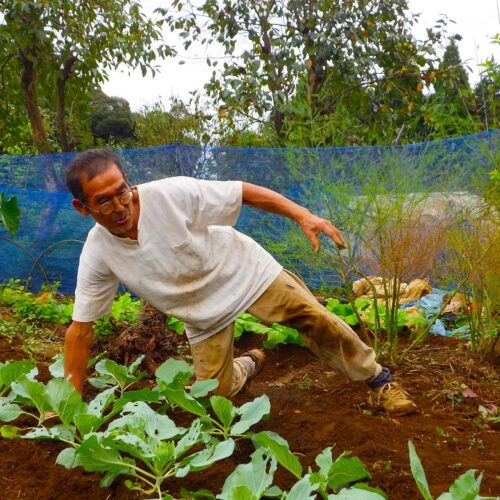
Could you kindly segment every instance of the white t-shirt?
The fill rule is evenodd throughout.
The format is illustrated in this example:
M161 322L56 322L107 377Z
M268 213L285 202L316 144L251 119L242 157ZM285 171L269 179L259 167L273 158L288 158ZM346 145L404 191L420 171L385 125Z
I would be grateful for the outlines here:
M232 228L238 219L242 203L242 183L238 181L223 182L198 180L187 177L174 177L139 185L140 214L138 224L138 240L117 237L97 223L90 231L80 256L73 319L80 322L91 322L110 312L112 304L119 282L156 308L185 322L187 335L192 344L210 337L231 323L265 291L282 270L282 266L255 241Z

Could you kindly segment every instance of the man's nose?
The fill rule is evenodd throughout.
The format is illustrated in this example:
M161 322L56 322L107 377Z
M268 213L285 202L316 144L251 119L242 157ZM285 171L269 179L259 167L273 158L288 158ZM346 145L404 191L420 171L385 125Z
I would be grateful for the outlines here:
M112 201L115 209L119 209L116 211L118 211L125 207L125 205L121 202L119 197L113 197Z

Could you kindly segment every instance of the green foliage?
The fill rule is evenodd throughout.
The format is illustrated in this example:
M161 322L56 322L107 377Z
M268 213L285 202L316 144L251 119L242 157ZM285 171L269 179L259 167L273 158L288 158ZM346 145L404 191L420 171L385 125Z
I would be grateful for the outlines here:
M441 494L438 498L438 500L484 499L489 498L493 500L491 497L483 497L479 496L480 485L482 478L482 473L476 478L476 471L471 469L454 481L448 492ZM422 497L426 500L434 500L429 489L424 469L413 444L410 440L408 444L410 459L410 464L412 473Z
M364 314L367 309L371 309L373 305L372 301L368 299L356 299L353 307L351 303L343 304L337 299L327 297L325 305L326 309L342 319L348 324L352 326L359 324L358 316L356 314L355 307L359 315L360 314Z
M181 335L185 332L185 327L183 322L170 315L168 315L166 319L166 325L177 333Z
M171 98L168 111L162 102L142 107L140 111L134 115L134 131L137 147L146 147L179 143L200 145L208 142L210 137L206 128L207 117L200 104L199 99L195 98L188 104L177 98Z
M263 343L263 347L270 349L281 343L303 345L303 341L298 331L292 328L276 323L273 324L269 327L261 324L259 319L247 313L243 313L235 320L234 335L235 339L238 339L245 331L260 334L267 335L266 339Z
M109 335L117 330L117 326L131 325L136 323L140 308L141 307L139 299L133 299L130 294L127 292L120 295L113 303L111 313L96 321L93 329L95 334L103 336Z
M19 227L20 215L20 211L16 196L12 196L11 198L7 199L4 193L0 192L0 221L8 232L12 234L16 233Z
M184 362L170 359L157 369L157 384L153 389L129 390L136 366L127 368L103 359L96 367L101 376L110 377L117 383L101 392L86 404L68 380L55 378L44 384L35 380L37 372L34 361L0 362L0 421L12 422L22 415L37 421L34 427L0 426L0 435L5 438L46 439L61 441L69 446L59 453L56 462L67 468L83 467L86 471L102 473L101 486L107 487L120 476L125 476L125 485L149 497L168 498L168 479L175 477L181 479L191 473L203 470L220 460L230 457L235 448L235 439L250 438L256 448L249 463L238 465L227 478L217 498L233 499L275 497L290 500L314 499L316 493L325 498L381 500L388 497L381 491L362 482L371 477L359 459L344 451L334 461L331 448L326 448L316 458L317 471L309 469L305 476L299 460L290 450L287 442L277 434L267 431L254 433L249 429L270 414L269 399L264 395L237 408L228 399L218 396L207 397L208 392L216 387L216 381L203 381L195 390L195 385L188 391L185 386L192 374L192 368ZM475 477L474 471L468 471L454 482L448 493L441 495L440 499L478 498L481 476ZM432 499L422 466L410 441L409 443L411 469L423 498ZM298 481L287 493L273 484L278 465L293 474ZM175 405L195 417L187 428L179 426L165 412ZM208 489L188 493L194 498L216 498ZM60 421L57 425L47 424L52 417L49 412L54 412Z
M111 360L107 359L100 360L95 366L95 370L99 376L89 379L89 383L98 389L109 388L119 388L121 395L131 386L145 376L145 372L140 372L136 373L144 357L145 356L139 356L134 362L127 367L118 364Z
M94 91L92 98L90 112L91 130L94 138L108 143L112 141L116 143L132 143L134 138L133 127L133 118L129 104L125 99L117 97L112 97L108 96L101 91Z
M5 285L0 285L0 304L10 307L16 316L27 320L31 322L38 322L43 321L58 324L67 324L71 319L73 304L69 302L58 302L50 291L43 291L36 295L27 291L25 287L21 285L19 280L11 280Z
M217 71L218 61L208 57L207 64L215 68L211 80L206 87L209 94L220 107L220 117L229 122L230 129L239 115L259 123L266 122L269 113L276 140L283 146L286 137L293 133L293 122L304 123L312 115L321 129L324 116L331 130L336 129L332 117L338 104L349 94L358 95L360 86L369 87L381 81L380 89L390 88L405 109L409 102L402 102L401 96L420 95L417 86L423 68L435 59L432 44L441 38L442 32L428 30L429 40L417 42L410 33L414 22L405 0L393 1L390 6L363 1L354 6L350 1L334 2L328 0L320 1L256 2L234 3L229 7L223 2L206 1L192 9L184 11L184 2L178 0L174 2L180 13L160 9L173 29L178 31L186 50L195 39L204 44L220 43L230 58L225 59L222 69ZM362 106L353 121L368 119L374 108ZM310 107L310 113L302 114L297 104L305 99ZM319 133L321 140L333 135ZM239 44L243 34L246 42Z
M478 124L472 113L474 101L472 90L469 83L467 74L460 58L458 47L454 39L451 39L444 53L438 69L438 76L434 82L435 92L429 98L429 105L425 117L425 121L431 132L430 137L435 138L450 137L470 134L477 131Z
M53 149L42 115L42 109L46 109L55 114L57 149L68 150L75 146L74 139L68 127L68 120L76 110L81 122L82 115L79 104L84 100L88 103L88 92L105 80L109 70L123 64L133 68L140 68L144 75L149 71L155 74L154 60L170 54L171 50L161 42L161 21L157 19L146 19L138 3L131 0L115 0L105 3L87 2L82 4L64 0L56 0L49 2L27 2L19 0L13 0L2 4L0 11L3 21L0 25L0 57L4 61L3 72L10 75L7 80L2 79L3 91L13 98L16 105L23 102L33 133L33 140L38 151L46 153ZM78 119L72 122L78 125Z

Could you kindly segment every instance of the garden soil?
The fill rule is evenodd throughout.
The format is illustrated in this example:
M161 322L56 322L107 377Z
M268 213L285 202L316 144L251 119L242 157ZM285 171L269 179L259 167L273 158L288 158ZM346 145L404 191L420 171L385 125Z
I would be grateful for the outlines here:
M447 490L455 478L469 469L476 469L483 474L481 494L491 496L500 495L500 439L498 429L481 418L478 411L479 404L489 409L498 404L498 379L496 375L494 358L486 361L470 354L463 341L431 336L423 346L411 352L402 364L392 368L397 378L411 394L420 409L417 414L396 418L373 414L367 404L367 388L362 384L350 383L341 375L322 365L306 350L297 346L283 346L267 352L267 362L262 372L234 399L237 405L266 393L272 402L269 421L258 424L254 430L272 430L284 437L305 468L314 465L315 458L325 447L332 447L334 457L347 449L364 462L372 476L371 485L382 488L391 499L416 499L421 498L411 475L408 454L408 440L412 440L424 466L431 491L435 497ZM82 469L68 470L54 462L64 445L52 442L0 439L0 499L130 499L141 498L138 493L127 490L119 478L110 488L99 488L100 474L86 473ZM232 457L216 464L207 470L191 474L184 479L171 481L168 485L169 492L177 498L181 487L194 491L203 487L219 493L225 479L237 464L248 462L253 449L251 443L243 442ZM179 349L186 356L190 351L176 341L162 342L155 333L150 343L133 340L133 333L129 330L122 336L129 351L132 346L154 350L148 357L149 370ZM0 335L0 361L27 358L19 344ZM235 347L236 354L258 345L261 340L258 336L245 334ZM279 468L274 480L281 488L288 488L296 481L288 472ZM42 379L47 377L47 361L38 363ZM119 360L124 356L115 349L114 357ZM85 398L92 398L91 389L86 388ZM158 323L153 317L150 327Z

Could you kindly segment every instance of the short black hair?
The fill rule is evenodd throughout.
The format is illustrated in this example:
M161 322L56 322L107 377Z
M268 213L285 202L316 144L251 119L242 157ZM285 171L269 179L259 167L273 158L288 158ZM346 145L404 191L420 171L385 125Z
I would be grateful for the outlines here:
M84 203L86 201L81 182L81 177L83 173L88 180L105 171L113 165L116 165L125 177L120 157L116 152L108 148L97 148L88 150L77 155L70 163L65 173L66 184L67 188L72 194L77 199Z

